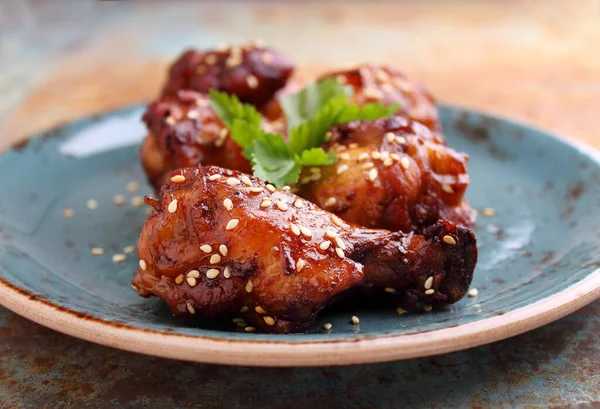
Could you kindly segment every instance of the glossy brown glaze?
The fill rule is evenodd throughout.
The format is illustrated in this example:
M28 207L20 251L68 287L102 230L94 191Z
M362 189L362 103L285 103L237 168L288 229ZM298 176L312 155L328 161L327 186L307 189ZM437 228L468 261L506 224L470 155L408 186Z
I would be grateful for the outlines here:
M455 303L465 294L471 281L477 255L475 236L467 229L441 220L418 235L364 228L342 222L332 214L291 193L271 188L258 179L235 171L206 166L180 169L169 173L158 199L145 199L153 208L139 238L138 254L142 262L133 281L141 296L155 295L165 300L175 315L187 317L199 314L209 317L241 317L240 324L280 333L304 332L330 300L351 289L374 289L393 288L398 302L412 308L427 308ZM430 277L433 294L425 294L426 281ZM183 181L171 181L172 176L183 176ZM448 244L446 236L451 237L455 244Z
M457 152L443 144L439 136L420 123L411 120L405 116L398 116L370 121L357 121L334 127L331 132L331 140L324 148L333 150L339 159L337 164L325 167L308 169L301 175L298 194L349 222L368 227L376 227L407 232L418 231L440 219L447 219L455 223L471 226L475 220L475 213L463 197L470 180L466 167L468 155Z
M435 132L441 134L441 126L438 119L438 113L435 99L423 85L407 77L398 70L385 66L379 66L368 64L364 64L351 69L329 72L320 78L336 78L340 83L352 86L354 93L351 98L352 102L361 105L371 102L380 102L386 105L396 103L400 104L399 112L407 115L412 119L422 123Z
M237 95L242 101L247 102L259 107L269 100L277 90L283 87L293 71L294 66L291 60L282 53L267 47L262 47L255 43L251 43L243 45L205 51L188 50L179 57L170 68L168 79L163 89L163 95L175 95L179 90L186 89L207 93L212 89L218 90Z

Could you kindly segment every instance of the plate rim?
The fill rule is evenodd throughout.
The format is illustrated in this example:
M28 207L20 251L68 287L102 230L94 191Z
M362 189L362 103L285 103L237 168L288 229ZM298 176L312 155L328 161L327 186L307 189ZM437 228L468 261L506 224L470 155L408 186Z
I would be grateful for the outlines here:
M0 278L0 305L31 321L70 336L114 348L158 357L205 363L273 367L295 366L300 367L323 366L335 366L383 362L437 355L466 349L505 339L535 329L565 316L600 298L600 268L597 268L580 281L559 292L536 302L501 315L452 327L406 334L349 340L296 341L229 339L168 333L107 322L95 317L85 316L28 293ZM449 104L440 104L445 109L479 115L487 119L499 120L515 126L535 131L577 150L600 165L600 153L592 147L511 118L506 118L472 108ZM2 154L14 146L56 129L92 119L140 108L144 104L133 104L123 107L73 119L38 132L30 137L18 138L16 142L0 150Z
M565 316L600 298L600 267L581 281L553 295L502 315L452 327L410 334L342 341L309 341L303 342L234 340L166 333L110 323L94 317L83 317L79 314L25 293L0 279L0 304L17 314L36 323L65 334L91 342L127 351L165 358L204 363L272 367L292 367L336 366L384 362L425 357L463 350L508 338L542 326Z

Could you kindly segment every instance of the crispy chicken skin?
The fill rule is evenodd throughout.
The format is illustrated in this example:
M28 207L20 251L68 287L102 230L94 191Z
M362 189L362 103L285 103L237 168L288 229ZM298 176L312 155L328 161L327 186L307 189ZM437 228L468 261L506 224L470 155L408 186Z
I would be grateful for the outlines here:
M463 297L469 287L477 257L476 240L471 231L447 221L438 221L418 235L365 228L343 222L334 215L287 191L277 190L257 179L238 172L211 166L178 169L169 173L157 199L146 198L146 202L154 208L142 230L138 245L140 265L132 283L143 297L155 295L165 300L176 316L190 317L196 314L208 317L237 316L253 327L276 333L305 332L321 309L337 296L347 291L367 289L395 299L408 308L421 309L451 304Z
M400 104L399 113L403 113L414 120L422 123L434 132L441 134L441 128L438 118L438 113L435 99L423 85L407 77L398 70L385 66L379 66L368 64L363 64L355 68L347 70L330 72L322 76L321 79L332 77L337 79L340 83L352 86L354 91L351 101L359 105L371 102L380 102L385 105L396 103Z
M418 231L440 219L445 219L468 226L473 225L475 214L463 197L470 180L466 168L469 156L457 152L441 143L439 136L420 123L411 120L405 116L397 115L372 121L356 121L334 127L331 132L331 139L324 149L333 149L340 161L334 165L305 170L300 179L298 194L319 206L338 215L345 220L366 227L376 227L407 232Z
M294 67L292 61L282 53L267 47L262 47L254 43L244 45L206 51L189 50L182 54L173 64L170 69L168 79L163 89L162 96L174 96L180 90L193 90L203 93L208 93L211 89L215 89L236 95L243 101L259 107L269 100L277 90L283 87L292 73Z

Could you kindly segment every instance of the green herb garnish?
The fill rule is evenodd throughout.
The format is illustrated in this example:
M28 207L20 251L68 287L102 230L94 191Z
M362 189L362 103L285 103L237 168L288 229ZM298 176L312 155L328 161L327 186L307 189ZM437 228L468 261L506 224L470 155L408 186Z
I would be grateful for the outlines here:
M330 152L324 151L320 146L325 142L327 133L334 125L357 120L371 120L391 115L398 110L399 105L384 106L380 103L368 103L361 107L347 102L352 90L343 86L333 79L326 79L319 82L312 83L297 93L280 99L281 106L286 116L289 137L286 143L281 135L268 133L261 128L261 115L253 106L243 103L235 96L213 90L210 93L211 106L217 115L228 128L234 141L242 147L244 156L252 162L254 175L280 188L297 182L303 166L323 166L335 163L338 159Z

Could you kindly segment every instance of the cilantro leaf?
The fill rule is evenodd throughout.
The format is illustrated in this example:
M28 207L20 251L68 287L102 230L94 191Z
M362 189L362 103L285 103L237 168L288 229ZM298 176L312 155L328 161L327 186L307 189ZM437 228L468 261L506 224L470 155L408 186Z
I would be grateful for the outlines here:
M328 78L321 81L311 83L295 94L282 96L279 100L281 107L284 112L289 129L299 126L311 118L326 104L332 99L338 97L349 96L352 92L350 87L345 87L332 78Z
M250 104L241 103L235 95L230 95L226 93L217 91L213 89L214 90L210 90L210 99L212 108L216 114L226 125L229 129L233 124L234 120L242 120L253 126L260 126L261 116L259 112Z
M265 133L262 139L255 140L249 151L253 164L254 175L260 178L271 182L279 187L297 182L301 169L301 165L294 160L280 135L277 135Z
M295 157L296 162L303 166L320 166L329 165L337 162L337 158L331 152L327 152L321 148L313 148L308 150L304 150L301 154Z

